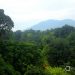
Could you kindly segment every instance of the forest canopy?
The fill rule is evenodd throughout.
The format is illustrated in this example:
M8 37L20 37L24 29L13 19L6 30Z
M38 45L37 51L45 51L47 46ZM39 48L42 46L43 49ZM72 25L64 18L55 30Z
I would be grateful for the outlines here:
M10 17L4 14L4 10L2 9L0 9L0 75L75 75L75 44L75 27L73 27L69 25L64 25L64 26L60 28L56 28L51 30L42 31L36 30L26 30L24 31L18 30L14 32L11 30L14 25L14 23ZM74 68L68 72L65 71L65 66L70 66ZM8 34L9 32L9 36Z

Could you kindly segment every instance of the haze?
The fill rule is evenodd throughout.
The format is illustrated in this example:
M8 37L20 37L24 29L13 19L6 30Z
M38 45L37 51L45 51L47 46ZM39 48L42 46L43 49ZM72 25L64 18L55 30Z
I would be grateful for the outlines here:
M65 19L74 19L75 21L75 0L0 0L0 9L4 9L5 10L5 14L10 16L14 22L14 26L15 25L13 30L15 31L16 30L23 30L27 29L27 28L32 26L32 25L36 24L41 21L51 19L60 19L58 20Z

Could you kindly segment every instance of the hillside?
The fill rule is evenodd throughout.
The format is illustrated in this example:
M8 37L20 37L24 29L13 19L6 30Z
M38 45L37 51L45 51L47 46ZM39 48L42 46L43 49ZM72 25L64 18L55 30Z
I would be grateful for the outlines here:
M66 24L73 26L75 26L75 20L67 19L63 19L65 20L49 20L43 21L31 27L31 29L36 30L47 30L48 29L61 27Z

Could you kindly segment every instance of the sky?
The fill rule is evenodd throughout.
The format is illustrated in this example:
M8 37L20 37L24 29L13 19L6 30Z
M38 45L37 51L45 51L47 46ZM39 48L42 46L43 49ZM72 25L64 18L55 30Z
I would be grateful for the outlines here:
M74 19L75 21L75 0L0 0L0 9L4 9L6 15L10 16L13 21L14 21L14 26L13 30L15 31L16 30L24 30L32 26L33 25L37 24L39 22L50 19L60 20L65 19Z

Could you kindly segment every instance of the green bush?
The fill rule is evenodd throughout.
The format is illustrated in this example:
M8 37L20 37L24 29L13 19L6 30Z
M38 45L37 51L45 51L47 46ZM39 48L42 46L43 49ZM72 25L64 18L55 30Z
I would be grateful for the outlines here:
M60 67L53 67L55 68L51 67L48 67L46 70L47 75L71 75L65 71L65 70Z

